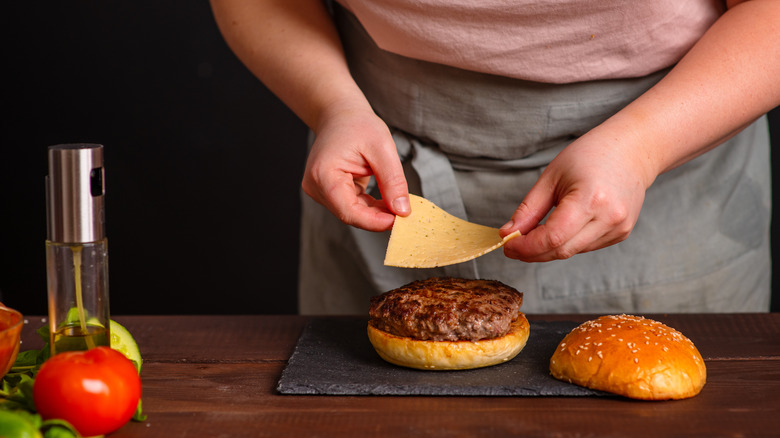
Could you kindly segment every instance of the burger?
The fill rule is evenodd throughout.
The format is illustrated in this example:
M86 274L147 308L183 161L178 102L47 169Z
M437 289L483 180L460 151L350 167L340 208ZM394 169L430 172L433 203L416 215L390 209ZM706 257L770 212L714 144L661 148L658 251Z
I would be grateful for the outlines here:
M457 370L470 369L500 364L513 358L524 348L529 336L529 324L524 314L520 312L523 294L499 281L438 277L410 283L372 298L369 311L370 319L367 330L370 342L381 358L388 362L405 367L427 370Z
M550 359L550 370L552 377L586 387L616 394L635 399L654 400L691 398L700 392L706 381L706 369L702 356L692 342L678 331L658 321L630 315L607 315L581 324L564 337Z

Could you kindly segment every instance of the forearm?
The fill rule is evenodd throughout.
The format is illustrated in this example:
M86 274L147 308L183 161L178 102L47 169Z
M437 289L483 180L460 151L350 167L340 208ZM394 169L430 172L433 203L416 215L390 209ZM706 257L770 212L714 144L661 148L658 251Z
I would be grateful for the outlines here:
M625 154L633 154L638 166L644 171L647 185L658 175L684 163L715 147L780 103L780 2L772 0L754 0L741 3L726 12L662 81L597 129L602 134L632 150Z
M368 103L357 86L351 78L336 30L321 0L211 0L212 8L219 27L227 43L247 68L302 119L308 126L316 131L322 119L327 117L327 112L354 109L370 110Z

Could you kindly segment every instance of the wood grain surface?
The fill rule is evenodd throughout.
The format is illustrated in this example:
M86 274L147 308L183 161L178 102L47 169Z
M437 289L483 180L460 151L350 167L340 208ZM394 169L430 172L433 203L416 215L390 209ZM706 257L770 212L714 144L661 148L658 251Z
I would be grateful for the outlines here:
M775 437L780 429L780 314L647 315L674 327L693 340L706 360L709 380L699 396L681 401L646 402L614 397L472 397L280 395L274 390L299 336L309 318L301 316L139 316L115 317L137 337L143 356L143 404L148 417L146 422L128 424L110 437L394 437L435 436L460 437L487 436L544 436L555 437L638 436ZM24 349L36 344L34 331L40 319L30 318L24 333ZM530 315L529 320L589 320L587 315Z

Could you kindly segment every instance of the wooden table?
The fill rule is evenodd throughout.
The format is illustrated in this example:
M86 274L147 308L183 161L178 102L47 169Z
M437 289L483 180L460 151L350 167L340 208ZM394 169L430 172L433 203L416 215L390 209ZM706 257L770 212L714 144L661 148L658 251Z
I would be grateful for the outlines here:
M138 316L114 317L132 332L139 343L145 361L143 368L143 405L148 421L129 423L111 437L191 437L336 436L340 437L487 436L540 436L563 437L626 436L690 436L721 437L780 436L780 314L648 315L679 330L693 340L706 360L709 380L699 396L681 401L646 402L614 397L467 397L279 395L274 389L308 317L296 316ZM40 326L40 319L30 318L25 330L23 349L34 348L36 341L33 331ZM583 320L593 317L578 315L529 315L529 320Z

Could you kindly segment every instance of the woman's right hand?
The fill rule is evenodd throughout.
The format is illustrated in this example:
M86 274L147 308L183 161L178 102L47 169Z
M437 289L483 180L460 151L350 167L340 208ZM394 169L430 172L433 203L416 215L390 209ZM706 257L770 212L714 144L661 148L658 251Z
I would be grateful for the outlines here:
M317 202L325 206L344 223L370 231L383 231L391 228L396 215L407 216L410 212L407 184L393 139L387 126L368 106L360 105L334 105L322 114L315 128L316 137L308 157L302 183L303 191ZM365 192L371 176L376 179L382 198L378 200Z

